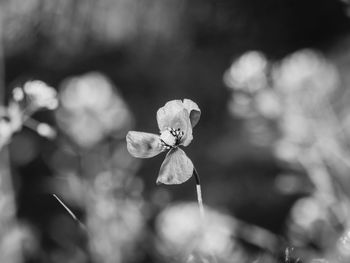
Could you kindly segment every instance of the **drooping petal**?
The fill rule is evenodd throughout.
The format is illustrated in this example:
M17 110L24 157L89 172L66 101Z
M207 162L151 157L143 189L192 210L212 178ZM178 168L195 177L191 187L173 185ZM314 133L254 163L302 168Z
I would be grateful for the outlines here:
M187 111L189 112L190 120L192 127L193 128L199 121L201 114L201 112L197 104L191 100L189 99L184 99L183 104Z
M189 121L188 124L187 131L184 131L184 135L181 140L180 143L180 145L187 146L190 144L193 139L192 128L191 124L190 123Z
M135 157L140 158L148 158L153 157L157 155L163 151L164 149L161 144L161 142L158 135L149 133L133 131L129 131L126 137L127 144L127 148L130 154Z
M184 151L179 148L176 148L169 151L166 157L161 166L158 178L157 179L157 184L161 183L170 185L173 184L180 184L186 181L192 176L194 167L192 162L187 156Z

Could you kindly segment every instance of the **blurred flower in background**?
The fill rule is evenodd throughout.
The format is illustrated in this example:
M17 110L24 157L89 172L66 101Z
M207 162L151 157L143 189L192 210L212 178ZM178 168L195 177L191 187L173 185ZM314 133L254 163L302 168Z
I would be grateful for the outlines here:
M253 259L260 258L262 254L256 251L260 250L267 252L271 252L276 250L276 245L280 242L278 236L262 228L244 222L232 216L208 207L205 208L205 214L202 218L195 203L187 202L172 204L162 210L156 219L157 240L156 241L157 249L161 254L167 263L169 259L173 259L178 262L251 262ZM250 254L243 249L244 244L249 244L258 249ZM260 262L276 262L266 253L266 260Z
M236 258L233 254L235 247L235 243L233 239L233 234L235 229L235 225L231 218L228 216L206 207L204 220L201 219L196 203L178 203L164 209L157 219L156 225L160 240L158 244L159 250L167 256L174 256L186 258L191 255L194 256L197 252L204 257L213 257L219 259L226 260L231 257Z
M51 87L50 87L45 83L41 81L37 80L33 81L29 81L24 84L23 88L24 92L28 97L29 102L31 105L31 107L38 108L46 108L50 110L55 110L58 106L57 93L55 89ZM22 96L19 95L19 91L15 91L14 94L18 96L14 96L15 99Z
M14 133L20 132L23 126L27 126L37 131L38 125L45 125L33 119L32 115L41 109L45 108L53 110L58 106L56 91L41 81L29 81L24 84L24 88L18 87L13 90L12 95L9 99L8 106L1 106L0 129L0 140L1 160L2 166L0 182L0 207L3 212L0 218L0 261L5 262L18 263L23 262L24 258L29 258L31 253L36 253L38 249L37 235L30 226L22 223L14 217L16 210L16 206L13 201L14 195L12 191L12 186L11 179L6 177L9 175L7 151L4 146L12 142ZM20 158L13 157L14 161L21 159L22 164L28 160L31 160L37 151L33 144L27 144L22 142L19 149L21 149ZM39 132L39 135L46 136L43 132ZM36 125L32 126L33 122ZM17 140L14 144L19 142Z
M267 76L266 76L268 64L267 60L262 52L256 51L249 51L244 54L234 61L229 69L225 72L224 77L224 81L227 86L233 89L243 90L248 93L254 93L262 88L266 87L267 83Z
M108 263L119 262L132 261L138 258L141 254L137 253L138 242L140 241L143 231L145 219L143 213L143 205L139 196L133 197L130 192L123 194L125 183L121 179L121 170L118 175L107 172L101 173L97 175L92 185L86 189L88 191L86 204L87 210L87 225L89 233L91 237L89 241L91 250L93 254L93 258L98 262L104 262Z
M339 83L339 75L335 66L331 63L321 54L313 50L308 49L298 51L284 58L280 64L275 65L272 73L274 80L274 84L277 90L283 94L283 97L288 107L295 107L295 110L300 107L302 108L309 107L304 110L311 111L316 109L314 108L325 107L329 107L329 101L332 95L331 93L335 91Z
M45 83L36 79L35 81L29 81L25 82L23 89L20 87L16 87L12 92L12 97L11 97L7 107L2 106L0 110L0 148L9 143L11 140L14 133L20 131L24 125L25 126L34 130L40 135L44 137L53 139L56 135L55 130L50 125L36 121L31 116L41 109L55 110L58 106L57 93L54 88L50 87Z
M81 76L69 78L62 83L59 95L61 106L58 110L56 116L59 127L68 137L67 147L63 147L57 151L52 161L57 172L64 181L60 184L52 185L70 204L79 207L86 213L85 220L89 237L87 246L92 258L97 262L127 262L135 260L140 256L136 251L142 236L145 218L143 214L143 202L140 195L143 189L143 182L135 176L139 161L130 156L126 149L125 134L133 126L133 117L127 104L108 78L101 73L93 72ZM63 161L71 158L71 166ZM56 236L54 228L51 235ZM72 141L77 147L71 146Z
M37 238L34 231L29 226L22 223L15 224L12 222L13 224L5 229L0 224L0 261L3 262L19 263L24 262L23 259L25 258L29 258L31 254L37 252L38 248L38 243Z
M277 145L276 152L283 158L289 156L295 158L302 151L320 143L326 148L333 142L339 139L339 126L332 108L331 102L340 82L338 72L335 66L321 54L312 50L302 50L294 53L285 58L280 64L275 66L273 70L274 81L274 85L278 93L280 93L280 99L284 106L282 118L279 122L281 137ZM291 150L294 144L294 156L288 153L283 147L288 145Z
M296 202L291 210L290 215L290 220L288 223L288 229L291 240L295 246L306 246L310 243L317 241L318 248L324 250L329 248L330 244L336 242L337 236L336 230L332 227L331 222L329 218L327 205L323 204L319 198L312 197L300 198L297 202Z
M92 147L105 138L111 136L120 139L131 126L133 122L130 112L116 88L112 84L107 77L100 73L96 72L92 72L78 77L69 78L62 83L59 96L62 105L57 112L57 121L62 130L76 143L81 147L86 148Z
M255 95L268 86L267 76L268 62L263 53L256 51L249 51L241 56L233 62L229 69L224 74L223 81L233 91L228 106L230 112L234 115L248 118L257 115L254 111ZM257 105L264 107L266 112L270 110L274 111L274 104L268 104L270 108L266 110L266 103L264 103L264 99L270 99L266 96L262 95L257 99L261 102Z
M312 245L320 251L305 250L298 253L305 259L311 259L317 257L333 258L337 252L333 245L340 236L343 230L349 223L349 211L346 207L349 203L348 186L339 188L338 183L345 180L342 174L347 173L349 166L340 171L338 161L334 162L334 156L348 164L349 150L344 145L345 136L340 124L339 118L333 106L333 99L339 90L340 80L338 71L334 64L322 54L310 49L298 51L267 67L268 63L265 58L254 51L246 53L236 60L225 74L224 80L227 86L233 89L232 100L228 102L231 113L242 118L246 124L247 132L254 135L251 139L252 143L258 146L265 146L275 153L276 157L306 172L315 188L310 197L303 198L296 202L290 212L289 220L286 225L288 240L295 246L306 247ZM264 136L277 133L264 144L256 143L266 140ZM340 247L345 247L345 238L338 242ZM286 195L291 194L289 190L282 192ZM247 70L249 62L253 70ZM261 85L257 85L255 80L260 80ZM271 75L271 80L266 82ZM296 180L293 184L299 184Z
M52 87L48 86L45 82L38 80L34 80L32 81L28 81L24 83L23 88L17 87L12 90L12 95L13 101L21 105L25 113L29 115L38 110L43 109L55 110L58 106L57 91Z
M256 51L248 51L236 59L224 74L224 82L232 91L230 99L228 102L228 109L232 116L239 117L245 120L245 130L251 142L259 146L268 147L272 144L275 137L273 131L273 122L281 115L281 102L278 95L271 87L269 80L269 75L270 63L262 52Z

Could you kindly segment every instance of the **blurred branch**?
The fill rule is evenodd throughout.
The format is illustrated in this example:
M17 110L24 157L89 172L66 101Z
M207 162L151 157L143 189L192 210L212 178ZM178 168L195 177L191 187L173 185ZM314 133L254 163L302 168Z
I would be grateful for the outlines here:
M22 253L20 253L22 248L20 243L22 237L20 228L15 219L16 208L15 201L15 194L13 189L9 161L9 154L8 149L5 145L0 152L0 229L0 262L17 263L22 262ZM5 104L5 82L4 77L5 67L4 63L3 32L3 18L4 2L0 2L0 107ZM12 240L10 244L8 240Z
M7 209L1 209L0 222L0 227L5 226L10 222L11 222L15 212L14 195L10 176L9 161L8 150L5 146L0 153L0 198L4 203L0 205ZM4 105L5 101L4 94L5 94L4 77L3 40L3 36L2 32L3 24L3 16L2 11L4 10L2 7L3 3L0 3L0 106ZM2 228L0 232L4 231Z

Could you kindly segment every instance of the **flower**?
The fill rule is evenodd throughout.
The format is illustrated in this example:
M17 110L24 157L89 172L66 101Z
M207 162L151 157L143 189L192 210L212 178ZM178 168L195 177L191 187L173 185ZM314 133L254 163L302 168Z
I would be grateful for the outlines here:
M28 97L29 101L33 104L34 107L39 108L46 108L52 110L56 109L58 106L57 93L55 89L49 86L45 83L41 81L37 80L33 80L35 81L29 81L25 83L23 88L24 92ZM17 99L23 98L23 95L20 94L20 90L18 88L14 90L14 98Z
M182 100L173 100L168 102L157 111L157 119L160 135L142 132L133 131L129 131L126 137L127 144L127 148L130 154L138 158L148 158L153 157L164 151L169 150L161 166L157 180L157 184L180 184L186 181L192 176L194 167L191 160L187 157L185 153L179 146L188 146L193 138L192 133L192 129L198 122L200 118L201 112L197 104L188 99Z
M231 258L235 244L231 238L236 232L237 228L236 221L231 217L215 210L207 206L205 219L201 219L196 203L189 202L189 203L184 202L171 205L164 209L157 217L155 223L155 228L161 241L157 244L160 252L170 256L174 255L180 255L187 252L198 252L203 255L213 255L225 258ZM201 225L201 220L204 220Z
M265 56L261 52L257 51L250 51L245 53L236 60L233 63L229 69L225 72L224 77L224 81L227 86L232 89L241 91L252 94L259 90L263 89L267 84L267 74L268 62Z
M60 86L59 90L60 108L56 112L56 116L59 127L80 147L85 148L91 148L102 141L108 136L112 136L119 139L124 137L126 133L133 125L133 116L128 106L118 89L107 76L99 72L89 72L79 76L70 77L64 80Z
M323 108L325 104L331 95L338 86L340 81L339 77L339 73L336 67L322 54L310 49L303 49L305 50L300 50L284 58L281 63L274 66L272 72L272 78L275 84L277 92L278 92L284 97L285 103L284 109L287 105L287 110L292 107L296 108L296 110L305 110L308 112L318 112L319 107Z

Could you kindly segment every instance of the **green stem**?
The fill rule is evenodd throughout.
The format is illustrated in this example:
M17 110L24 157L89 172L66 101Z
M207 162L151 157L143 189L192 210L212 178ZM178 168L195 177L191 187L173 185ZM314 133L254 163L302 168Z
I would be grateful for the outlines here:
M201 218L204 219L204 209L202 195L201 191L201 187L200 178L198 173L196 169L194 167L193 172L195 178L196 184L197 199L200 213Z

